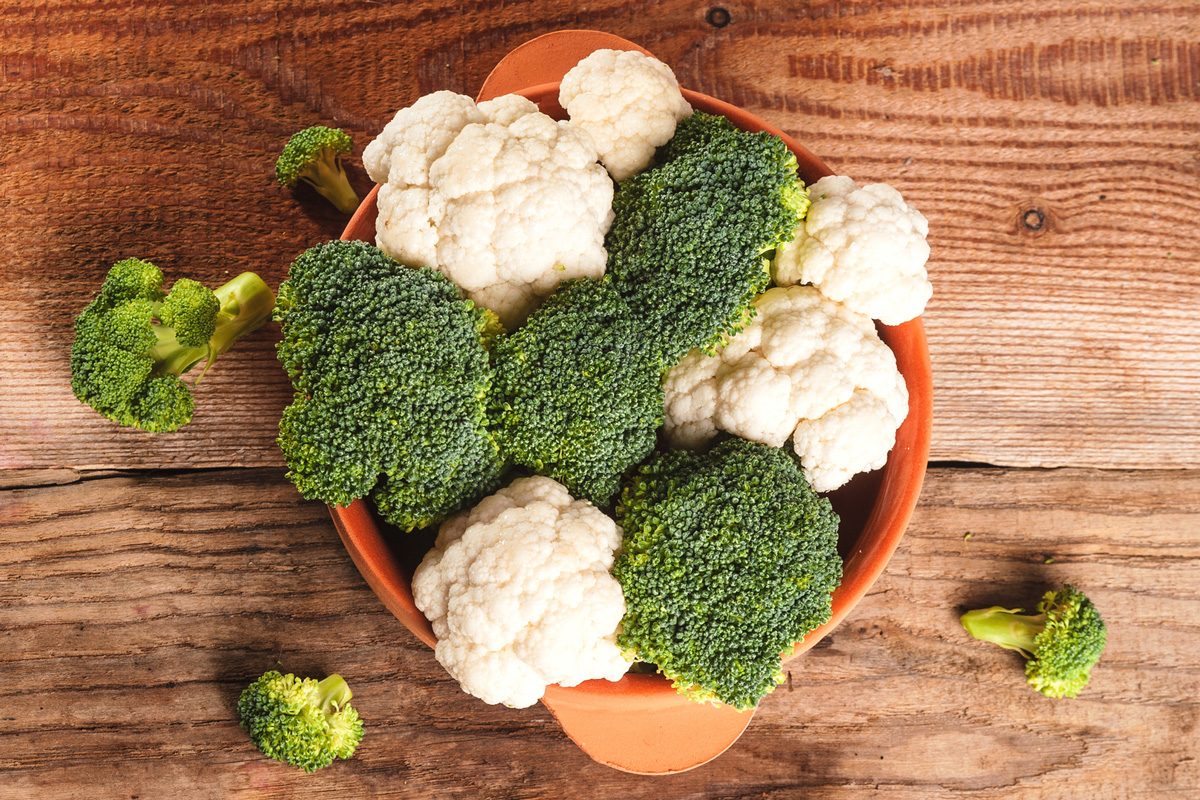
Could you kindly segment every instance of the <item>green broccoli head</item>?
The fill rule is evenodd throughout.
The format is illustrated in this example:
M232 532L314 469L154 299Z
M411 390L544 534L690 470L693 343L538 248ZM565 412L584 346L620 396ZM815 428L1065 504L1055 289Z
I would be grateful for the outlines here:
M178 342L186 346L201 346L208 342L215 331L220 304L215 293L197 281L185 278L176 280L158 312L162 323L173 328Z
M768 287L770 275L765 255L792 237L796 224L807 208L807 194L796 173L796 159L781 139L766 133L749 133L735 129L725 117L696 113L679 123L674 138L660 150L659 164L620 184L613 199L615 218L605 242L609 257L607 270L669 365L694 348L712 349L740 329L753 314L753 298Z
M136 258L128 258L117 262L111 266L98 294L97 302L107 307L117 307L134 300L144 300L157 303L163 296L162 287L164 278L160 269L151 262Z
M352 757L364 734L363 724L357 712L349 703L352 697L350 688L341 676L334 674L320 681L310 678L303 679L273 670L265 673L242 692L237 703L237 711L241 725L248 733L255 746L268 757L300 768L310 773L327 766L336 758L347 759Z
M370 493L385 520L406 531L432 525L498 486L503 464L496 443L486 428L486 400L493 376L483 341L495 319L464 298L450 281L432 269L406 267L365 242L336 241L310 248L295 260L280 291L275 315L283 324L278 356L294 386L295 398L281 417L278 440L292 480L304 497L343 506Z
M291 188L301 181L309 184L343 213L352 213L359 205L359 198L349 183L342 161L343 155L352 151L352 140L344 130L322 126L313 126L297 132L290 137L276 163L276 178L281 185Z
M1020 652L1027 658L1026 669L1027 681L1032 688L1051 698L1075 697L1089 683L1091 671L1102 655L1107 639L1106 627L1098 611L1085 594L1069 585L1058 590L1046 592L1038 606L1038 615L1026 615L1019 609L993 607L969 611L960 618L964 627L975 638Z
M190 279L179 279L164 297L162 272L152 263L139 259L127 259L113 264L98 294L77 318L71 355L72 387L76 397L113 422L152 432L173 431L190 422L195 408L191 389L179 378L202 360L210 364L239 338L269 320L275 296L262 280L251 273L243 273L214 292Z
M573 494L603 505L612 499L626 470L653 450L663 418L662 363L654 349L648 345L640 323L634 319L627 304L609 281L577 280L564 283L517 332L500 338L493 347L495 370L490 417L501 449L515 462L561 481Z
M751 708L782 679L781 655L831 616L831 594L841 581L842 565L837 549L838 518L828 501L814 493L793 457L784 450L738 439L726 439L704 454L676 450L657 454L624 486L615 515L624 532L624 544L612 571L624 590L627 609L617 641L634 657L654 664L679 690L696 701L718 700L740 709Z

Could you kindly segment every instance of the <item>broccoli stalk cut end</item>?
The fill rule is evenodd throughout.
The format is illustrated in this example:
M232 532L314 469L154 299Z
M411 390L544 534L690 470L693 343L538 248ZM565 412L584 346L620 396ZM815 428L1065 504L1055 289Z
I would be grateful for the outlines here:
M362 724L357 715L345 713L353 696L349 686L339 674L333 674L317 683L317 697L328 724L331 750L337 758L347 759L352 756L362 736Z
M347 682L339 674L333 674L318 682L317 687L317 694L320 705L326 714L336 711L348 704L352 697L352 693Z
M271 318L275 301L273 291L257 274L247 272L239 275L214 291L220 305L215 332L209 340L210 361L227 352L239 338L259 327Z
M1092 669L1099 660L1106 645L1106 627L1098 611L1087 596L1073 587L1067 586L1059 590L1046 592L1039 604L1037 614L1024 614L1022 609L1009 609L997 606L967 612L960 618L964 628L974 637L1020 653L1026 658L1026 680L1032 688L1051 698L1075 697L1089 682Z

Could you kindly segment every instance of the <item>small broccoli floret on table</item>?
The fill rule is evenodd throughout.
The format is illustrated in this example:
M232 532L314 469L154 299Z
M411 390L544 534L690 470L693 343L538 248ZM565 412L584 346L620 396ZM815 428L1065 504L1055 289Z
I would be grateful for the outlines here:
M240 722L257 748L269 758L289 764L310 773L330 765L336 758L347 759L352 757L364 734L363 721L350 703L352 693L345 680L336 673L320 681L271 670L267 672L247 687L240 696L236 707Z
M573 494L604 506L613 497L626 470L643 459L654 447L663 416L662 363L619 293L608 282L583 279L566 283L517 332L499 339L493 349L496 376L492 396L492 424L501 447L513 461L561 481Z
M812 491L793 456L782 449L732 438L703 453L671 451L656 455L624 486L615 515L624 532L623 548L612 571L624 590L627 608L617 642L636 659L652 663L684 694L697 701L721 701L742 710L753 707L782 680L781 655L831 616L831 594L841 581L842 563L837 550L838 519L829 502Z
M292 480L303 497L344 506L371 493L383 518L404 531L431 525L495 489L504 465L495 441L486 429L486 402L492 378L485 342L497 327L495 316L466 300L450 281L432 269L407 267L365 242L334 241L308 249L296 259L280 289L276 315L283 328L277 353L295 388L295 398L281 417L278 441Z
M275 297L268 286L254 273L243 273L214 291L191 279L179 279L164 296L162 271L150 262L133 258L113 264L97 296L77 318L71 356L72 387L76 397L115 423L152 432L174 431L191 421L195 402L190 387L179 377L203 361L206 369L240 338L269 320Z
M1092 670L1102 655L1107 639L1106 627L1097 609L1084 593L1069 585L1060 589L1046 592L1039 604L1037 614L1024 614L1022 609L1008 609L996 606L967 612L960 618L964 627L973 637L1022 653L1026 658L1026 680L1032 688L1051 698L1073 698L1088 684Z
M766 256L791 236L809 201L797 174L796 159L782 140L769 134L739 131L726 118L697 112L678 123L674 137L660 150L659 164L621 183L612 202L615 218L605 242L609 257L607 270L669 365L694 348L712 348L739 330L753 313L752 300L771 282Z
M358 207L360 200L348 180L342 161L343 155L352 151L351 137L344 130L323 126L313 126L298 132L290 137L276 163L276 178L281 185L291 188L301 181L310 185L343 213L352 213Z

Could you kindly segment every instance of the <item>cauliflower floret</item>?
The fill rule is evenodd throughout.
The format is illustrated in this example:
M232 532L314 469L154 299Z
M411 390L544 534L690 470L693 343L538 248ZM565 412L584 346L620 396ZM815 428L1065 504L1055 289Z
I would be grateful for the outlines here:
M376 244L391 256L406 264L432 266L436 265L438 234L430 207L431 193L427 187L409 187L397 189L386 183L381 185L377 197L377 221Z
M883 467L895 442L897 423L885 400L864 389L857 389L848 401L816 419L801 419L794 432L792 445L805 468L806 475L816 492L827 492L842 486L858 473L871 471ZM898 385L892 396L907 395L902 378L897 375Z
M477 108L487 122L491 122L507 126L512 124L521 117L534 114L540 114L537 104L520 95L508 94L478 103Z
M483 113L471 98L446 90L422 96L411 106L401 109L374 140L365 147L362 158L363 164L369 175L376 183L385 184L391 177L392 165L396 166L395 183L416 186L425 186L428 182L428 170L431 163L438 158L466 125L486 121Z
M757 316L714 357L694 350L670 371L664 383L666 436L675 446L698 447L721 430L779 448L790 438L808 477L818 491L829 491L843 484L854 474L881 466L894 443L895 431L908 413L908 393L892 352L879 338L871 320L827 298L811 286L770 289L756 300Z
M716 376L722 364L721 359L707 356L703 351L693 350L680 361L668 374L664 382L664 413L667 437L674 446L696 450L717 434L714 411L718 403L718 383Z
M615 180L621 181L643 170L651 161L656 148L666 143L673 135L678 121L692 114L692 108L682 95L675 75L665 63L639 52L602 49L594 52L582 60L566 74L561 82L559 100L573 124L585 130L592 138L599 152L600 159Z
M518 326L529 312L564 279L603 276L607 255L602 242L612 220L612 183L598 162L595 149L585 133L540 113L529 99L510 94L477 105L469 98L449 92L437 92L400 111L363 154L370 175L380 183L375 241L381 249L407 264L436 268L460 286L470 299L496 312L507 328Z
M919 317L933 292L925 267L930 251L926 238L929 226L924 216L912 206L891 186L879 183L859 186L847 176L826 176L809 187L811 205L806 216L797 227L794 239L778 250L773 268L775 283L785 286L804 283L818 287L822 293L854 310L891 326Z
M623 534L614 521L590 503L572 498L566 488L552 479L538 476L519 479L441 526L436 543L415 572L412 585L415 603L430 621L438 641L434 656L467 692L489 703L521 708L536 704L549 684L572 686L589 679L619 680L631 665L615 642L615 631L625 612L624 596L610 569Z

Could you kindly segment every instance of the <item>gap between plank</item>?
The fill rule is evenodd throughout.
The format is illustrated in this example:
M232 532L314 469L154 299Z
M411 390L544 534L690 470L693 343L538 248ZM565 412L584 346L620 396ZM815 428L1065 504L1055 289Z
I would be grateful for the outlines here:
M77 483L113 478L168 477L228 471L274 470L282 472L284 467L235 465L220 466L110 469L90 469L57 468L0 470L0 492L69 485ZM1135 468L1117 467L1079 467L1068 465L1046 467L1007 465L976 461L936 460L928 462L928 469L997 470L1011 470L1047 472L1068 469L1084 469L1105 472L1142 471Z

